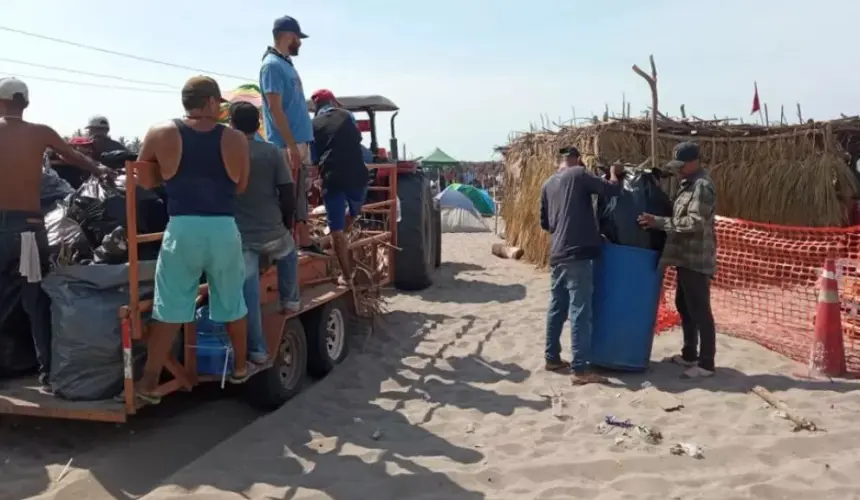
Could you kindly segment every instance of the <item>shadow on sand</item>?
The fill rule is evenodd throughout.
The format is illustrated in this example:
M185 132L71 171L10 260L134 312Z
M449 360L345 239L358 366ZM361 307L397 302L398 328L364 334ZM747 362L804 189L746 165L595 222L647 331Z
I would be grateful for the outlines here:
M430 302L478 304L493 302L506 303L518 301L526 298L527 288L521 284L502 285L480 280L480 277L489 275L483 266L468 263L456 262L442 264L435 277L435 285L422 291L412 294ZM472 275L466 279L459 275L467 273Z
M482 499L484 494L467 489L446 475L421 465L431 458L452 464L478 464L486 458L475 446L451 443L421 424L432 424L433 413L444 406L507 415L522 407L545 410L550 402L525 400L516 396L498 394L471 384L489 384L502 381L522 382L530 372L515 364L499 363L483 359L483 347L502 326L500 321L479 321L477 317L454 318L449 316L395 311L377 324L369 339L354 335L352 345L363 352L353 352L348 360L312 390L332 392L320 408L318 392L314 398L315 409L303 406L307 392L274 414L235 437L227 447L243 454L235 457L242 471L241 475L213 469L224 460L206 457L171 479L172 484L189 491L203 485L201 479L220 490L233 492L247 498L258 484L266 484L266 498L291 499L311 488L336 499L349 500L358 498L393 499L413 498ZM444 323L448 329L453 322L461 326L455 337L433 342L437 328ZM463 341L475 346L465 357L448 354L456 344L461 349ZM245 441L254 442L253 446L241 444ZM399 389L382 390L382 386Z
M162 405L146 409L124 425L90 422L0 416L0 478L16 473L15 468L23 465L25 470L39 470L39 478L14 477L26 481L28 487L10 494L6 488L0 486L0 500L18 500L38 495L48 490L75 489L68 479L58 484L48 474L47 467L51 465L62 467L68 459L72 459L71 467L89 470L91 475L112 498L137 497L146 493L163 480L259 417L261 413L239 401L223 400L219 388L202 386L192 393L166 399ZM84 493L67 492L58 494L57 499L83 498Z
M748 374L730 367L717 367L717 374L714 378L692 381L679 378L684 369L670 362L658 361L652 362L648 371L639 373L606 372L606 374L621 381L622 385L631 390L638 390L645 382L662 391L676 394L695 389L728 393L748 393L753 387L760 386L772 392L782 392L792 389L808 391L828 391L842 393L860 390L860 381L850 380L808 380L781 374L766 373L758 374Z

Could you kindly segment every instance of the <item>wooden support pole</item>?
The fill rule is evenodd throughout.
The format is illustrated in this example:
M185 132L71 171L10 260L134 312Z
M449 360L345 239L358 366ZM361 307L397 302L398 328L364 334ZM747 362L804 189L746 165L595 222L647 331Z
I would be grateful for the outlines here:
M657 79L657 71L653 55L649 55L649 60L651 68L650 76L634 64L632 70L646 80L651 90L652 103L650 116L651 126L651 147L652 169L659 169L659 161L657 151L657 120L659 107L658 106Z

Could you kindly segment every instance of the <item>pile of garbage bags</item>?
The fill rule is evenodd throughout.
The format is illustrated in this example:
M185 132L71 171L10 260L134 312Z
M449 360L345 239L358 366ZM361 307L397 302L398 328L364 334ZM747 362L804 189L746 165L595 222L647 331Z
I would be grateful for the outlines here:
M649 249L662 252L666 237L665 232L642 229L636 220L641 213L648 213L659 216L669 216L672 212L672 203L667 194L661 189L659 180L662 173L657 170L647 170L639 168L625 170L621 195L607 200L601 198L598 202L597 212L600 231L610 243Z
M43 278L42 287L52 300L53 348L52 385L57 395L74 400L94 400L112 397L122 389L123 363L118 307L128 302L128 255L125 178L121 173L114 180L86 176L76 189L57 173L46 158L43 168L40 201L48 235L52 271ZM17 375L34 370L37 364L28 319L21 305L20 278L1 275L0 298L0 377ZM165 202L157 193L137 187L137 226L139 234L164 232L168 219ZM152 290L152 276L161 242L139 244L141 292L146 293ZM117 152L114 164L120 166L128 154Z
M115 264L127 262L126 213L125 178L122 174L113 180L90 177L75 191L62 200L55 202L54 207L46 213L45 220L51 254L61 266L76 263L104 263ZM168 218L164 201L155 193L137 187L136 197L138 233L155 233L164 231ZM140 245L139 254L142 260L156 259L160 246L159 241Z

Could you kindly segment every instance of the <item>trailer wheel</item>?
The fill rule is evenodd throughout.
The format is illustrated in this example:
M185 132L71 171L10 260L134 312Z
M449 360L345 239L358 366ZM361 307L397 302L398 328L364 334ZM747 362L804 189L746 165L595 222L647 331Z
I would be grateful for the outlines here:
M346 300L342 297L329 302L318 308L303 315L304 324L308 333L308 356L307 371L313 378L322 378L345 359L348 353L349 347L347 336L347 326L350 315Z
M441 218L441 207L436 204L434 199L434 204L432 214L434 226L435 258L435 268L440 268L442 261L442 241Z
M432 275L435 265L433 231L433 222L432 218L433 204L432 193L429 181L422 172L398 174L398 194L401 205L401 220L398 224L397 245L401 250L395 252L394 263L394 284L397 289L405 291L416 291L425 289L432 285Z
M281 342L273 366L251 378L244 386L246 398L252 406L268 411L275 410L300 392L306 375L308 356L308 349L304 326L298 319L293 318L284 322Z

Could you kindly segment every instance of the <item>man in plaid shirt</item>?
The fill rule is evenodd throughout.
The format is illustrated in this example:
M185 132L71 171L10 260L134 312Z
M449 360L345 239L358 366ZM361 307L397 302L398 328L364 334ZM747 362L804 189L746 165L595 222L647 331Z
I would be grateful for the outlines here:
M715 372L714 358L716 345L715 328L710 299L710 282L716 270L716 242L714 225L716 202L715 187L707 172L700 167L700 147L694 142L682 142L673 149L673 160L665 166L681 178L680 189L674 201L673 215L669 217L660 217L649 214L640 214L639 223L646 228L667 232L667 238L661 259L662 267L675 266L677 273L676 306L682 321L684 344L681 354L672 356L669 361L687 368L681 378L700 378L713 376Z

